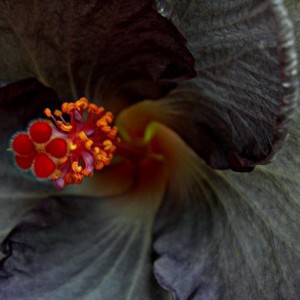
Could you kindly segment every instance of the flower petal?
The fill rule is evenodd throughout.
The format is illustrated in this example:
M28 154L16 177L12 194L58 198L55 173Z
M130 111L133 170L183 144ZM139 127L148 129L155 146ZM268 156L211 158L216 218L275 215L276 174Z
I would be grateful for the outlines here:
M172 0L173 9L161 7L164 15L170 15L171 20L176 12L179 19L179 28L187 38L189 48L196 59L197 78L181 85L165 99L165 106L169 106L173 115L168 125L178 132L187 143L214 168L226 169L230 168L237 171L249 171L257 164L263 164L269 161L287 135L287 123L295 107L297 84L297 64L292 27L287 15L282 1L239 1L212 1Z
M30 79L6 85L0 88L0 130L1 134L0 145L1 160L0 177L0 204L1 208L0 215L0 242L15 224L22 214L33 204L34 200L54 190L47 184L40 182L30 176L18 171L14 164L12 155L7 151L11 137L14 133L27 127L29 121L33 118L41 117L45 106L58 104L57 98L54 92L50 89L43 86L34 79Z
M104 199L100 198L77 197L49 198L42 200L22 221L5 240L2 246L7 255L0 264L0 288L2 297L6 299L50 299L104 299L165 299L166 294L156 283L152 272L151 253L153 222L158 206L163 195L166 182L166 177L161 173L163 166L158 162L149 162L138 176L133 188L121 195ZM145 177L149 179L149 171L152 176L150 181L144 181Z
M294 26L295 35L296 39L296 46L297 50L298 58L300 57L300 5L299 1L295 0L286 0L285 3L285 5L287 9ZM298 63L298 75L300 70L300 65Z
M201 162L194 152L185 150L182 156L185 163L180 175L173 178L163 206L156 221L154 248L158 255L155 265L155 275L161 285L173 293L176 299L231 299L298 299L300 291L300 172L300 158L299 154L300 144L300 112L298 112L295 120L292 124L290 138L275 161L270 166L260 166L250 173L237 173L230 171L216 171Z
M0 63L0 78L17 79L34 76L39 80L57 91L61 98L85 96L93 100L104 99L108 105L121 106L125 103L115 103L129 98L133 101L147 97L159 97L174 87L179 80L194 76L194 59L185 46L185 40L174 26L167 19L160 16L153 6L152 1L144 0L135 0L123 1L119 0L107 1L102 0L85 2L76 0L66 1L55 0L50 3L40 2L23 3L19 2L13 6L3 0L0 4L1 25L0 30L0 53L3 58ZM114 99L113 103L109 100Z

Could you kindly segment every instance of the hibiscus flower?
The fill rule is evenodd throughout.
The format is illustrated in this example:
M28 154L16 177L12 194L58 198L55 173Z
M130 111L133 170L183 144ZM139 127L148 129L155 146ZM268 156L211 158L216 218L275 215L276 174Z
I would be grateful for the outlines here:
M0 53L1 167L0 226L1 232L0 299L171 299L297 299L299 294L300 238L299 116L296 106L297 90L297 66L292 26L282 1L275 0L243 1L180 0L160 1L133 0L91 1L10 1L0 0ZM27 163L36 165L38 177L47 177L52 171L44 170L39 151L22 152L20 140L14 145L11 139L43 119L45 109L49 116L65 102L70 103L83 98L114 113L120 139L114 143L114 155L104 168L72 184L37 179L34 173L20 171L15 164L24 167L24 162L15 161L11 146L26 155ZM63 136L59 135L53 147L47 135L45 151L60 158L67 152ZM34 143L39 141L40 136L29 130ZM64 150L57 150L59 142ZM81 171L80 164L73 168Z

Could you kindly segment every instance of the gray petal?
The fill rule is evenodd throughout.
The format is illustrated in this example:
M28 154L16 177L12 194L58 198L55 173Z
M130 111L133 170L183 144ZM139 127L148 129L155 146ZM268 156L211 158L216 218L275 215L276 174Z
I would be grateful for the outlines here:
M152 274L151 251L151 238L152 226L155 210L150 205L146 208L141 205L128 205L126 195L123 197L106 199L66 197L62 198L49 198L41 200L30 213L26 215L2 244L3 251L7 256L0 262L0 289L2 299L13 300L29 300L33 299L50 300L86 299L90 300L125 299L166 299L163 291L157 284Z
M187 38L189 47L196 60L196 69L198 76L187 83L183 83L164 100L175 108L176 112L168 124L181 135L184 140L213 168L226 169L230 168L236 171L248 171L253 169L255 165L267 163L277 151L287 136L287 125L291 115L295 108L297 93L297 64L292 25L287 15L282 1L241 0L229 1L195 1L187 0L183 1L169 0L169 4L173 4L173 9L162 4L167 1L158 1L163 14L173 19L175 12L179 19L179 29Z
M240 174L230 171L214 171L201 162L195 154L185 155L187 170L181 177L182 186L171 186L164 205L156 221L154 248L158 255L155 265L155 275L161 285L174 293L176 299L244 299L290 299L298 299L300 291L300 160L299 152L300 145L300 112L291 125L291 136L273 163L267 166L259 166L253 172Z

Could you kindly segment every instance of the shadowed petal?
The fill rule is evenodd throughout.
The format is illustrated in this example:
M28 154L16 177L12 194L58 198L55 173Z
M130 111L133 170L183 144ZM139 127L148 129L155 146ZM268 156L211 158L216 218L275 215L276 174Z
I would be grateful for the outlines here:
M0 153L2 153L0 173L0 204L1 208L0 215L0 241L6 235L15 224L20 216L30 207L37 198L54 191L54 189L47 184L36 181L36 179L18 170L15 166L13 159L13 155L8 151L10 140L13 134L20 130L24 130L32 119L43 116L43 109L47 106L51 107L59 104L56 94L50 89L45 87L34 79L28 79L6 85L0 88L0 130L1 134L0 145Z
M215 1L172 0L168 1L158 1L160 12L174 20L174 15L178 16L178 27L187 38L189 48L196 59L196 69L198 77L182 84L165 99L166 105L173 106L174 112L168 125L177 131L188 144L214 168L226 169L230 168L237 171L249 171L257 164L267 163L287 136L286 124L295 107L297 80L296 81L297 66L292 27L284 9L283 1L255 0ZM173 10L163 3L168 2L173 5Z
M253 172L240 174L230 171L223 172L212 170L199 160L192 151L185 151L185 166L182 170L181 175L173 178L164 204L156 221L154 248L158 255L155 265L155 275L161 285L172 292L176 299L203 299L207 300L224 299L232 300L237 299L298 299L300 291L300 181L299 173L300 167L299 151L300 147L300 113L299 112L291 126L291 136L274 162L268 166L259 166Z
M158 14L152 2L148 0L111 1L95 0L87 2L74 0L62 1L49 1L24 3L20 2L13 4L9 1L1 0L0 5L0 53L3 58L0 63L0 78L11 79L18 79L33 76L48 86L52 87L61 97L77 98L83 96L99 101L99 97L103 101L114 99L114 110L118 110L126 100L135 101L146 97L157 98L168 92L178 81L196 75L193 68L194 62L193 58L185 46L185 40L172 23ZM113 104L109 101L105 108L111 110L107 105Z
M165 299L166 294L156 283L152 275L151 252L153 222L157 208L163 195L166 177L161 171L162 164L152 162L145 165L131 189L122 195L105 199L81 197L60 197L43 199L36 206L9 235L2 245L4 251L7 255L0 264L0 287L2 298L10 300L41 299L45 300L92 299L102 300L113 299ZM144 179L149 177L149 173L153 175L148 186Z

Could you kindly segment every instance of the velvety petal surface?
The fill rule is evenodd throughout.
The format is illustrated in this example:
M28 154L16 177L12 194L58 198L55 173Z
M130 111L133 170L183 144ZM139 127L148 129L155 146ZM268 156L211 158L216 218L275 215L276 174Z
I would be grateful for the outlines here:
M299 152L300 145L300 115L299 111L291 125L290 138L271 165L259 166L251 173L238 173L230 171L219 171L211 169L196 156L195 152L185 150L181 157L184 157L180 175L173 175L166 198L156 221L154 248L158 255L155 265L155 275L161 285L172 292L175 299L203 299L207 300L226 299L230 300L241 299L284 299L295 300L299 298L300 286L300 160Z
M43 83L53 88L63 98L67 97L76 98L80 96L84 96L90 99L107 101L113 99L114 111L124 105L123 100L133 101L147 97L156 98L165 93L175 86L178 81L195 75L193 67L195 61L185 45L185 40L172 23L157 13L153 1L145 0L114 1L95 0L86 2L74 0L60 1L32 1L28 3L20 1L14 4L10 1L0 0L0 55L5 58L0 61L0 78L9 79L17 79L29 77L35 77Z
M292 27L282 1L256 0L213 1L172 0L168 1L156 1L158 10L163 15L170 18L187 38L188 46L196 60L197 78L182 84L165 99L166 104L175 108L172 117L168 124L179 133L186 142L210 165L215 168L225 169L230 168L237 171L249 171L257 164L263 164L269 161L287 135L287 123L295 106L297 83L296 76L297 66Z
M45 87L34 79L28 79L22 81L9 84L3 84L0 88L0 130L1 134L0 143L1 162L0 175L0 241L5 236L16 223L18 219L33 203L39 197L54 192L54 188L44 182L39 182L29 174L19 171L15 165L13 155L7 150L10 146L10 141L13 135L19 130L25 130L32 119L36 118L43 117L43 111L46 106L51 107L59 106L59 102L55 93L50 89Z
M0 294L2 299L12 300L39 299L44 300L93 299L97 300L118 299L166 299L168 295L157 284L153 276L152 267L152 238L153 222L159 204L163 196L166 179L163 163L155 162L150 162L144 164L130 188L121 195L103 198L71 196L55 197L42 199L31 212L26 215L5 240L2 245L3 252L7 255L0 263ZM103 183L99 182L99 190Z

